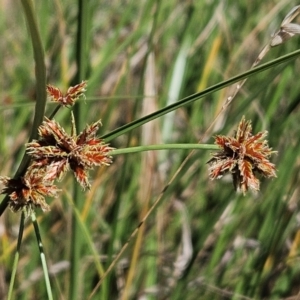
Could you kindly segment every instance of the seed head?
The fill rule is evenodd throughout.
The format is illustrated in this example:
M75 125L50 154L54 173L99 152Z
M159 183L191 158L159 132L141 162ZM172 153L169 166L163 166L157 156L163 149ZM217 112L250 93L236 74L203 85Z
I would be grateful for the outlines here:
M62 93L60 89L55 87L51 85L47 85L47 92L51 100L51 101L56 102L62 105L63 106L73 106L76 100L83 95L86 90L87 83L86 81L82 81L81 83L69 88L65 94Z
M252 130L251 121L246 121L244 115L239 124L238 129L234 137L230 137L219 135L215 136L215 143L220 146L221 151L213 154L213 158L208 161L209 165L209 175L211 179L220 178L229 171L232 175L235 189L240 189L244 195L249 188L258 192L260 184L259 180L256 176L257 173L261 174L266 177L276 177L276 172L275 165L269 161L269 158L274 151L268 147L268 141L263 139L267 136L267 131L257 133L256 135L252 135Z
M87 126L77 137L74 130L74 135L68 135L65 131L56 121L45 118L45 120L39 128L40 140L34 140L26 145L27 153L32 157L35 162L35 165L41 168L47 168L47 173L46 178L51 181L56 179L61 180L66 171L70 169L72 170L77 180L83 188L89 188L90 184L88 180L88 172L93 166L110 165L112 162L112 157L108 154L113 149L106 144L100 139L96 137L96 133L102 123L99 121Z
M49 211L50 209L49 205L45 202L45 196L56 197L60 190L48 180L46 178L46 169L36 168L33 164L27 171L24 176L16 179L7 177L0 177L0 181L4 186L0 194L8 194L9 198L9 207L15 212L22 210L29 210L35 207L40 207L44 211Z

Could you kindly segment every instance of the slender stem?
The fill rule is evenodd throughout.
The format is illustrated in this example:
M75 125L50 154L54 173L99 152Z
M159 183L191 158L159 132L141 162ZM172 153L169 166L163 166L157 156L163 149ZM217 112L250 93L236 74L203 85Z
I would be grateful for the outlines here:
M21 245L24 229L25 214L26 213L22 212L20 221L20 225L18 234L17 249L15 255L13 266L12 273L10 281L8 296L8 300L12 299L12 295L13 287L16 275L17 267L19 259Z
M115 155L126 154L135 153L154 150L160 150L181 149L189 149L187 150L195 149L212 150L216 150L220 149L219 146L210 144L162 144L158 145L154 145L140 146L127 148L112 150L109 155Z
M61 105L57 105L53 111L50 115L49 118L50 120L54 118L54 117L61 107Z
M37 240L40 253L40 254L42 265L47 292L48 298L49 300L53 300L53 297L51 287L47 265L45 256L42 242L38 224L36 218L36 216L33 210L31 212L31 217L33 224Z
M47 97L46 92L46 71L44 59L44 51L41 39L33 6L32 0L21 0L22 5L24 13L30 34L33 49L35 65L36 87L36 102L34 115L33 124L29 141L38 137L38 126L42 123L45 111L46 101ZM16 178L21 176L25 173L28 166L30 162L30 157L25 153L23 157L19 167L14 177ZM7 195L0 205L0 217L7 207L9 199Z
M29 30L32 44L35 64L36 90L36 101L33 124L31 133L29 141L38 137L38 128L42 122L44 117L47 96L46 93L46 70L44 58L44 51L39 31L36 17L34 9L32 0L21 0ZM24 174L30 161L30 157L25 154L15 176L18 177Z
M85 79L86 73L87 50L86 52L87 44L87 38L88 30L87 32L88 16L88 1L84 0L78 0L78 10L77 19L78 21L76 47L76 57L77 73L74 79L74 83L78 83ZM70 276L69 299L73 300L78 299L79 293L79 288L80 284L79 279L82 245L82 232L78 221L75 214L73 214L72 219L71 247L70 259L71 265L70 272ZM85 108L82 103L78 102L74 108L74 112L76 123L78 133L82 125L85 121ZM73 199L75 207L80 211L83 203L82 198L84 196L80 187L74 179L74 184Z
M224 104L223 105L221 112L230 104L241 89L246 82L248 78L246 78L240 82L238 82L235 88L233 93L226 99ZM251 67L251 69L255 67L260 63L263 58L268 52L271 48L270 44L267 44L262 50L254 62Z
M190 104L193 102L210 94L226 87L234 83L258 73L264 71L282 63L286 63L292 60L297 58L300 54L300 50L298 50L285 55L271 61L249 70L243 73L209 87L202 91L198 93L193 94L174 103L146 116L132 122L126 124L100 137L108 141L109 141L134 129L150 121L166 114L179 108Z

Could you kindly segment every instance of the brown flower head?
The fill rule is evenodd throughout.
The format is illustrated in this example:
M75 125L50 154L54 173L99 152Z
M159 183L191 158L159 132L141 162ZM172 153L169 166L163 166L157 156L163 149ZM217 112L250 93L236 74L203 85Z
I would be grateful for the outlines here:
M111 156L109 156L109 152L113 149L95 136L95 135L102 122L99 121L87 126L77 137L74 128L73 133L70 137L65 131L57 122L46 118L45 120L39 128L40 139L27 144L27 152L34 160L37 167L47 168L47 172L46 179L51 181L56 179L60 180L68 169L72 170L77 180L83 188L90 187L87 171L94 166L109 165L112 161Z
M86 90L87 83L86 81L82 81L81 83L69 88L67 92L63 94L60 89L55 87L51 85L47 85L47 92L52 101L56 102L62 105L63 106L73 106L75 102L79 97L83 95Z
M275 152L270 148L268 146L267 140L263 140L267 135L267 131L257 133L256 135L252 135L252 130L251 121L245 121L244 115L239 124L238 129L234 137L230 137L219 135L215 136L215 142L222 150L213 154L213 158L208 163L210 164L209 171L209 175L211 179L220 178L226 173L228 172L232 173L235 189L240 189L245 194L248 188L258 191L260 183L255 174L259 173L266 177L276 177L276 172L275 165L270 162L269 159L270 155Z
M27 171L24 176L16 179L5 177L0 177L0 181L4 186L0 194L8 194L10 198L9 202L9 206L14 212L18 211L22 209L30 209L33 207L40 207L44 211L50 210L49 206L45 200L45 196L56 197L59 189L49 181L45 179L46 177L45 170L36 168L32 165Z

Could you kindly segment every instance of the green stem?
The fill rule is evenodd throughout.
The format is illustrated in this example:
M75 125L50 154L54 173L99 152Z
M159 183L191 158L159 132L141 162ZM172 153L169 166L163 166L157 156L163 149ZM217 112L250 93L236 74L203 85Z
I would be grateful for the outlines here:
M61 105L57 105L51 114L50 113L49 119L52 120L57 113L61 107Z
M218 150L221 148L220 147L216 145L206 144L163 144L159 145L154 145L140 146L127 148L112 150L109 154L114 156L115 155L126 154L135 153L154 150L159 150L182 149L186 149L190 150L194 149L211 150Z
M44 51L38 27L37 21L33 7L33 3L32 0L21 0L27 23L30 34L33 50L35 65L36 89L36 101L33 124L31 133L29 141L38 137L38 128L42 122L44 117L46 102L47 98L46 89L46 70L44 58ZM25 172L30 161L30 157L25 154L15 176L16 177L22 176Z
M24 227L25 216L24 212L22 212L21 217L19 230L18 235L17 248L14 260L11 278L10 281L8 296L8 300L12 299L12 295L13 287L16 275L17 267L19 259L21 244L23 235Z
M33 7L33 3L32 0L21 0L22 5L30 34L33 49L35 64L36 88L36 102L34 115L33 124L29 141L38 137L38 128L42 122L44 116L47 97L46 92L46 71L44 59L44 51L41 39L38 28L37 21ZM28 166L30 162L30 157L25 153L23 157L19 167L14 177L17 178L21 176L25 173ZM7 195L0 205L0 217L7 207L9 199Z
M44 276L47 292L48 298L49 300L53 300L53 297L51 287L47 265L42 243L41 236L40 234L38 225L34 211L32 209L31 213L31 217L36 235L38 246L39 248L42 265Z
M166 114L179 108L188 105L197 100L217 91L242 80L243 79L271 68L279 64L286 63L292 60L297 58L300 54L300 50L298 50L293 52L251 69L243 73L209 87L202 91L189 96L175 103L165 107L157 111L132 122L126 124L100 137L108 141L112 140L117 137L126 133L148 122Z
M76 52L76 58L77 72L72 84L76 84L85 79L87 66L87 37L88 33L87 28L89 20L88 9L89 1L83 0L78 0L78 12L77 17L78 23L77 29ZM70 273L69 299L76 300L79 296L79 286L84 283L79 281L82 246L83 245L82 238L82 231L75 214L73 214L72 219L71 246L70 260L71 264ZM82 127L85 121L86 110L83 103L77 102L74 108L74 114L76 122L77 132ZM78 183L74 180L74 185L73 198L74 204L77 210L81 211L83 203L82 199L84 195Z

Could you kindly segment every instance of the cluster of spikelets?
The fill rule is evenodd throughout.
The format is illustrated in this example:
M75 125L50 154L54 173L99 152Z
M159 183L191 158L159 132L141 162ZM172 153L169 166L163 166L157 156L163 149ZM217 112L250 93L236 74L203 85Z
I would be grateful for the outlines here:
M211 179L221 178L224 174L228 172L232 174L234 186L236 190L241 190L244 195L249 188L255 191L259 190L260 183L257 174L260 174L266 177L276 177L276 172L275 165L268 160L271 154L276 152L269 148L267 140L263 140L267 135L267 131L261 132L254 135L252 133L251 121L246 121L244 117L243 117L239 124L234 137L218 135L215 138L215 142L222 150L214 153L212 158L208 163L210 164L209 171L209 175Z
M83 189L91 187L88 178L88 171L95 166L111 165L112 159L109 153L114 149L95 136L101 124L100 120L88 126L78 135L76 134L74 118L72 118L72 131L70 135L54 120L46 118L38 129L39 139L26 144L26 152L31 158L31 163L26 172L22 177L16 178L0 177L0 181L4 187L0 193L9 195L9 206L13 211L26 210L36 207L40 207L43 211L49 210L49 206L45 200L45 196L56 197L60 191L55 184L55 180L61 180L67 171L72 171L76 179ZM72 106L79 97L84 96L86 85L84 80L82 83L68 89L67 93L63 94L58 88L51 86L47 86L47 92L51 100L58 103L63 106Z
M45 211L49 210L49 206L45 200L45 196L54 197L58 195L59 190L55 184L55 180L61 180L67 171L72 171L79 184L84 188L90 188L87 172L95 166L110 165L112 161L110 154L111 148L95 135L101 124L100 120L88 126L78 135L76 134L74 117L72 120L73 127L70 135L54 120L46 118L38 129L40 139L32 141L26 145L26 152L31 158L31 164L23 176L16 178L0 177L0 182L4 187L0 193L9 195L9 207L14 211L39 207ZM234 137L216 135L215 142L222 150L215 153L209 163L209 175L211 179L221 178L226 173L232 173L234 186L245 194L248 189L258 191L260 184L257 174L259 173L266 177L276 177L275 165L270 162L269 158L274 151L268 146L267 140L264 140L268 132L260 132L255 135L252 134L251 122L243 117ZM271 47L275 47L284 43L295 35L300 35L300 25L292 22L300 12L300 4L289 12L282 22L279 30L275 33L270 42L260 53L253 66L258 64ZM52 101L56 102L65 107L71 107L79 97L83 96L87 85L85 81L71 88L64 94L56 87L48 85L47 92ZM231 101L245 81L239 86L233 96L227 99Z
M271 154L276 153L272 149L268 147L268 141L263 139L267 136L267 132L260 132L255 135L252 134L251 121L246 121L243 116L234 137L218 135L215 138L215 142L222 150L213 154L212 158L209 162L209 175L211 179L221 178L226 173L232 173L234 186L236 190L241 190L244 195L249 188L255 191L259 191L260 183L257 174L260 174L266 177L276 177L276 172L275 165L269 161ZM256 66L271 48L283 44L296 35L300 35L300 25L296 23L292 23L295 18L300 14L300 4L291 9L282 22L278 31L273 36L269 43L263 49L252 66ZM235 94L227 99L231 101L246 80L237 86Z
M97 138L96 134L101 124L100 120L86 127L79 135L76 134L74 118L72 114L72 129L70 135L54 120L45 118L38 130L39 139L26 144L26 152L31 158L31 163L24 175L18 178L0 177L0 181L4 186L1 193L9 195L9 206L13 211L26 210L39 206L44 212L50 209L45 200L45 196L56 197L60 191L55 184L56 180L60 181L67 171L71 171L83 189L90 188L88 176L88 171L95 166L109 165L113 162L110 153L113 149L101 139ZM209 163L209 175L211 179L221 178L226 173L232 173L234 186L245 194L248 189L258 191L260 184L257 174L261 174L266 177L276 177L275 165L268 160L273 152L265 139L267 132L260 132L253 136L251 123L243 117L239 125L234 137L216 135L215 142L222 150L215 153ZM48 85L47 90L51 100L63 106L72 106L79 97L84 96L86 81L68 89L67 93L63 94L58 88Z

